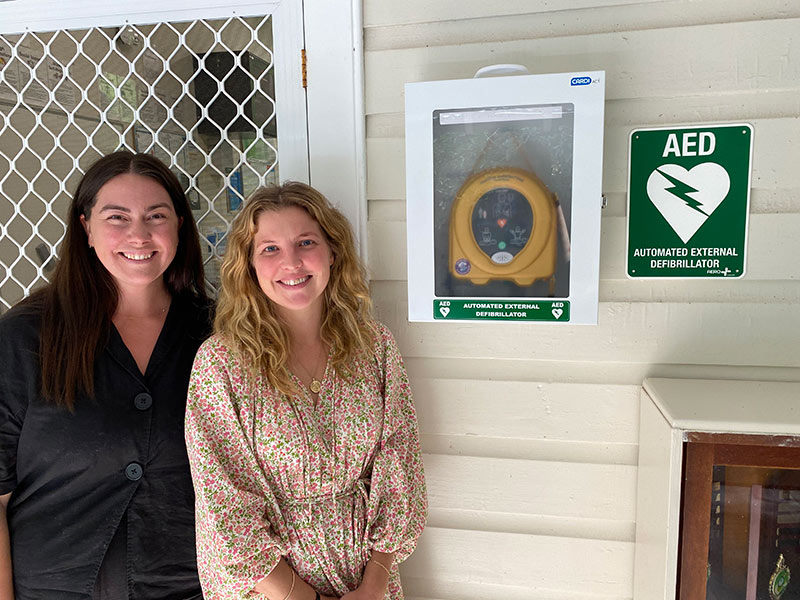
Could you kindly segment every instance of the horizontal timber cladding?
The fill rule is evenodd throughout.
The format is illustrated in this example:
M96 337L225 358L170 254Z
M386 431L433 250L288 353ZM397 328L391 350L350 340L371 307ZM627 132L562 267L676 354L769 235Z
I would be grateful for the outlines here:
M636 468L632 465L610 465L444 455L426 455L425 466L432 506L447 506L444 510L484 512L518 517L576 519L618 522L621 528L634 522L634 509L632 501L635 496ZM465 518L461 523L451 515L447 522L458 524L458 528L470 528L470 518ZM585 489L597 489L593 494L585 494Z
M796 116L765 119L749 119L755 129L752 182L753 196L753 212L800 212L800 179L796 167L797 150L795 141L800 138L800 120ZM405 198L405 172L399 166L404 164L404 137L376 137L367 140L368 160L368 198L377 200L400 199ZM634 125L606 123L605 138L603 190L607 195L617 194L620 210L624 211L627 185L627 161L628 137ZM705 119L696 117L680 120L685 124L700 124L726 118L709 114ZM800 100L794 98L787 106L787 110L793 110L800 115ZM660 111L665 107L659 106L652 109ZM730 113L728 120L734 119L734 115Z
M569 10L520 14L506 11L508 2L498 7L497 14L491 14L481 20L482 27L477 28L469 19L432 21L428 19L432 11L419 11L416 16L426 15L421 21L366 29L365 46L371 51L420 47L459 45L504 41L574 37L591 34L627 32L641 30L684 28L720 22L728 24L753 20L752 4L725 0L703 0L703 2L650 0L661 3L657 8L643 1L631 4L622 12L616 4L584 8L571 1ZM791 5L785 0L765 0L759 4L759 20L782 19L800 16L800 7ZM487 11L496 7L486 3ZM436 2L437 8L447 3Z
M628 363L800 367L796 341L800 318L797 303L770 304L766 303L623 302L604 303L600 307L599 325L590 327L577 325L545 326L533 324L507 325L461 323L438 327L419 323L407 324L403 282L373 282L373 297L382 318L395 332L405 356L526 360L624 362Z
M568 72L580 70L606 70L606 99L637 98L652 99L688 95L706 96L769 88L779 91L795 89L800 78L800 44L789 43L800 25L800 19L792 19L713 24L693 27L616 32L557 38L498 41L482 44L469 44L367 52L365 58L367 84L366 95L367 114L403 111L403 85L408 82L472 77L478 68L493 63L524 63L533 72Z
M563 441L572 443L603 442L613 439L615 443L636 443L638 434L639 386L567 383L549 383L541 381L485 381L470 379L447 379L421 376L415 379L414 389L422 434L459 435L500 440L506 438L517 440ZM598 409L615 415L614 421L595 419L594 414Z
M364 3L364 22L367 30L373 27L412 23L452 21L501 16L511 16L518 17L527 14L545 14L553 12L553 3L546 0L508 0L495 6L480 0L462 0L458 2L449 0L432 3L421 0L410 0L397 7L379 1L373 0ZM572 10L589 8L594 9L605 6L616 6L638 4L645 2L657 2L661 0L571 0L569 6Z
M420 546L403 567L402 571L408 595L434 598L476 600L481 598L495 600L510 598L556 598L559 592L562 598L630 598L627 571L633 567L633 542L628 542L496 532L488 532L430 527L423 534ZM431 589L428 584L417 586L412 580L416 578L429 579L434 572L436 585Z
M800 5L784 1L662 0L575 0L568 3L528 0L491 3L475 0L410 0L402 4L364 1L369 269L376 314L393 329L404 355L415 393L430 496L429 525L415 553L401 568L407 600L629 600L632 596L640 385L645 376L800 381L800 353L796 341L800 317L800 170L797 165L800 113ZM471 77L481 66L518 62L534 73L606 70L606 122L602 188L608 202L602 218L599 325L593 326L518 324L408 324L407 293L404 83ZM631 129L678 124L693 125L746 121L755 127L746 277L738 281L630 280L625 275L627 219L628 137Z

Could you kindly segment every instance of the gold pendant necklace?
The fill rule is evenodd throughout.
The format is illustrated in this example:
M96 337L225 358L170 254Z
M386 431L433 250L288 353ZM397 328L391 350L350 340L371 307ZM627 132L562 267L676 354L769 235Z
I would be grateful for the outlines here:
M316 362L314 371L310 372L298 359L297 365L302 368L305 374L310 380L308 388L312 393L317 394L321 391L322 385L321 380L317 379L315 375L320 369L320 365L321 361L327 359L322 345L322 351Z

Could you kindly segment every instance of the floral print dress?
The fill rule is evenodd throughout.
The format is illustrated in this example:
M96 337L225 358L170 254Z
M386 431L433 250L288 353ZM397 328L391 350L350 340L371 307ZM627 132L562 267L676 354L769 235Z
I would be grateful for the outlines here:
M283 558L319 593L338 597L357 588L372 550L396 554L386 599L403 599L396 563L409 557L424 526L427 502L415 412L405 368L391 333L379 324L374 355L358 362L349 380L339 377L328 361L317 402L293 376L300 393L289 399L268 385L264 377L249 383L239 357L216 335L205 342L197 354L190 383L186 419L186 440L195 488L198 568L206 600L222 600L258 597L253 588Z

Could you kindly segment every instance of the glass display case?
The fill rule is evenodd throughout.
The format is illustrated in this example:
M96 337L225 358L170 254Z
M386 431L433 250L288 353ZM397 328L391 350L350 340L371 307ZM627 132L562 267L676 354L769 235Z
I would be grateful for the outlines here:
M633 598L637 600L795 600L800 598L800 407L800 382L758 381L748 369L741 369L741 380L681 379L651 378L644 380L641 392Z
M678 595L679 600L800 600L800 436L786 436L688 432L685 437L679 550Z

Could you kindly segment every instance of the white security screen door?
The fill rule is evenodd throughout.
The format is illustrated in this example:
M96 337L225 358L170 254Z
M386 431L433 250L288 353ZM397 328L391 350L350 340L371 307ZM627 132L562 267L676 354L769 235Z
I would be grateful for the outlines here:
M7 0L0 3L0 313L47 279L65 232L64 220L70 197L83 173L98 157L121 148L154 154L167 163L185 187L200 233L210 286L218 285L218 264L230 223L247 195L259 186L289 179L308 181L307 127L301 63L303 43L302 6L298 0L248 3L184 1L159 2L145 0L132 4L86 1Z

